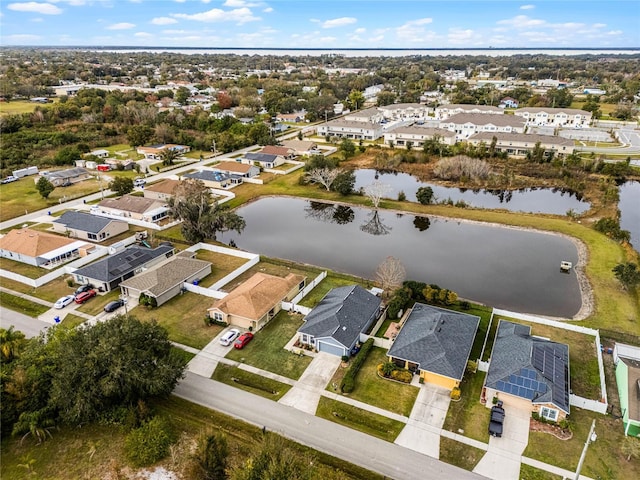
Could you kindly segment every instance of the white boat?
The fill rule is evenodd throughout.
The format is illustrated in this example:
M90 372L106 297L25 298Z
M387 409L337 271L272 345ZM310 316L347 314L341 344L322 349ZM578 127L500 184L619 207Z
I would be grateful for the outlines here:
M568 261L561 261L560 268L563 271L567 271L571 270L572 266L572 263Z

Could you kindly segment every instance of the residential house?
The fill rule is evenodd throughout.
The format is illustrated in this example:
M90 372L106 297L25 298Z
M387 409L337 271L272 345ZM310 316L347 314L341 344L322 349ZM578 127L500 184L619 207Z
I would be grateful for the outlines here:
M92 151L87 154L88 155L94 156L98 158L107 158L110 156L110 152L107 150L102 149L98 149Z
M208 311L209 316L216 321L255 331L259 330L271 320L281 309L281 303L292 299L305 287L305 277L290 273L285 278L263 273L256 273L246 281L231 291L227 296L217 301Z
M616 343L613 353L615 368L615 373L620 403L620 408L625 436L633 436L640 437L640 347Z
M479 132L488 132L495 133L499 132L510 133L524 133L525 129L525 121L521 118L511 115L492 115L473 113L461 113L449 117L440 121L440 128L446 129L455 133L458 140L463 140Z
M295 152L291 149L285 146L266 145L262 147L258 153L262 153L270 155L275 155L282 156L286 160L293 160L295 157Z
M320 302L304 319L304 323L298 330L300 343L314 347L318 351L325 352L340 356L348 356L360 340L360 335L368 330L381 315L383 311L382 299L358 285L352 285L335 288L328 292Z
M463 104L445 104L447 105L442 105L435 108L435 119L446 119L454 115L463 114L496 114L500 115L505 114L503 110L497 107L485 105Z
M382 84L376 84L378 85L373 85L365 88L364 92L363 93L364 98L369 100L372 99L376 98L379 93L384 90L384 85Z
M189 146L184 145L168 144L157 144L149 146L143 146L137 147L136 152L140 154L144 155L145 159L154 160L161 160L161 155L164 150L173 150L179 152L180 155L187 153L191 150Z
M506 405L510 405L535 412L545 419L554 422L564 419L570 412L570 396L569 349L567 345L531 335L531 327L500 319L490 359L490 363L482 393L483 400L491 407L491 401L495 396Z
M294 155L299 156L307 156L319 154L321 153L318 149L317 143L312 141L306 140L300 140L295 139L291 140L285 140L281 142L283 146L293 151Z
M192 253L184 251L178 254L165 263L131 278L120 283L120 288L123 295L137 299L143 294L150 298L154 299L157 306L164 304L182 291L184 283L193 283L205 277L211 273L211 263L186 256L182 253Z
M174 255L174 247L170 245L161 245L154 249L137 246L132 246L78 269L73 272L75 283L84 284L90 283L102 291L110 291L118 287L120 283L149 268L166 260Z
M592 113L580 109L562 108L538 107L527 107L514 110L514 115L518 117L523 118L528 126L543 126L566 127L576 127L580 128L589 126L592 118Z
M500 100L499 108L518 108L519 104L518 100L515 99L511 97L505 97Z
M144 197L166 203L171 199L176 188L180 184L180 180L170 179L165 179L155 183L145 185L143 192L144 193Z
M261 153L245 153L241 160L242 163L244 163L256 165L256 164L263 168L274 168L281 165L285 163L285 158L281 155Z
M34 180L35 184L42 177L47 178L55 187L66 186L92 178L92 174L84 168L80 167L76 167L58 171L42 171Z
M418 373L425 383L434 384L449 390L459 386L465 372L480 320L480 317L419 303L416 303L401 328L388 352L389 360L399 366Z
M160 221L169 215L169 209L165 202L149 198L140 197L132 195L125 195L118 198L108 198L103 200L96 206L91 208L91 212L96 215L105 214L137 220L156 223Z
M370 140L375 140L381 137L384 133L383 124L359 121L354 121L343 119L338 119L317 125L317 132L319 136L332 136L342 138Z
M84 241L75 240L44 232L24 228L22 229L13 229L0 238L0 256L4 258L35 266L46 267L68 262L80 256L84 256L96 247Z
M389 131L384 134L384 143L388 145L392 144L399 147L406 146L408 142L412 142L413 147L422 148L425 142L437 137L441 143L448 145L454 145L456 135L452 131L436 128L432 128L415 125L409 126L401 126Z
M552 154L561 157L573 154L575 150L575 146L573 140L562 137L550 135L526 134L517 133L487 132L481 132L473 135L467 139L468 143L476 145L483 143L488 147L496 137L496 150L499 152L505 152L511 156L525 156L529 152L533 150L537 144L544 149L545 156Z
M220 172L235 178L239 177L244 178L252 178L258 176L260 172L260 169L254 165L241 163L234 161L227 161L225 162L221 162L211 167L213 171Z
M222 172L209 169L203 169L198 171L185 174L182 178L187 178L196 179L202 181L206 187L211 188L222 189L229 188L236 184L242 183L242 179L238 177L235 179L231 176Z
M432 109L423 104L415 103L400 103L377 107L379 111L383 114L385 120L396 120L421 122L428 118L429 113Z
M370 107L372 108L363 109L348 115L349 116L344 117L344 120L357 122L374 123L379 123L384 120L384 116L383 112L376 107Z
M99 216L84 212L74 211L67 211L52 222L52 227L55 232L64 234L71 238L75 238L95 242L101 242L128 231L129 227L128 223L124 221Z
M280 113L276 115L276 120L279 122L284 122L299 123L305 121L306 111L291 113L284 114Z

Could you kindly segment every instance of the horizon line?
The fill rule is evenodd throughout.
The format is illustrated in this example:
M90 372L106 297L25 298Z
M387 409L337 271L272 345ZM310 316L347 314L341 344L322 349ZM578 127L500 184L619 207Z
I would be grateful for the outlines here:
M636 50L640 51L640 46L632 47L535 47L495 47L491 46L483 47L234 47L166 46L161 45L153 46L127 45L1 45L0 49L21 48L56 48L69 49L73 48L118 49L159 49L182 50L268 50L321 51L325 50L338 51L427 51L456 50L462 51L479 50L511 51L516 50L534 51L547 50L574 50L578 51L591 50Z

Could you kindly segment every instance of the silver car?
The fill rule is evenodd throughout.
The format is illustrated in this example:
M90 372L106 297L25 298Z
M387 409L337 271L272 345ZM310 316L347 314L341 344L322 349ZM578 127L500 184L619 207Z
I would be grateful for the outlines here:
M237 329L231 329L225 333L220 339L220 344L224 346L228 346L240 335L240 331Z

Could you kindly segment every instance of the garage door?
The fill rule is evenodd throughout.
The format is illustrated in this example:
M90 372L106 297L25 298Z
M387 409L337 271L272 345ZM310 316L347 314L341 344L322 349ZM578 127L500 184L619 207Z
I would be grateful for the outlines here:
M317 342L317 347L319 351L329 353L338 356L342 356L346 353L344 353L344 348L340 347L327 343L321 342Z

